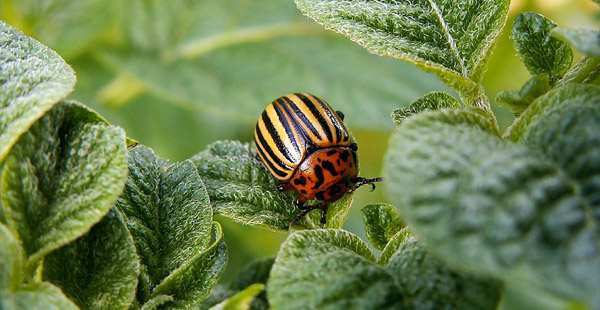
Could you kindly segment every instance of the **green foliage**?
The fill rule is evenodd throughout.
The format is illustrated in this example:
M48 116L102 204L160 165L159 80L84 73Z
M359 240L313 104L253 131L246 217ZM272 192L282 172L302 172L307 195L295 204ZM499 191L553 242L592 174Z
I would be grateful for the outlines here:
M125 180L126 174L125 133L121 129L98 120L95 113L80 104L73 102L61 102L34 124L29 131L22 135L6 157L1 173L1 199L8 225L18 238L24 248L27 259L25 268L29 275L33 275L38 262L47 254L82 235L105 215L120 192Z
M57 53L0 20L0 150L0 163L21 135L39 118L59 101L64 98L72 91L75 84L75 75L72 69L62 59Z
M299 15L291 1L219 2L136 0L123 3L113 0L37 1L0 1L0 17L8 16L27 33L58 47L59 52L82 68L78 98L113 104L102 111L114 116L120 108L129 111L123 122L134 120L141 132L158 132L178 143L233 133L250 140L252 122L271 99L296 90L318 93L346 114L349 126L376 130L396 128L383 163L388 198L400 209L384 202L372 203L361 209L368 245L353 233L342 229L354 196L349 194L329 205L326 229L318 229L320 213L312 212L295 226L275 257L253 262L230 282L217 284L229 259L222 229L212 216L221 215L251 226L288 233L290 221L301 212L293 204L297 193L277 191L279 183L255 157L253 144L231 140L216 142L188 160L170 163L126 136L124 131L81 103L67 99L76 83L73 70L53 51L2 21L0 28L0 309L497 309L600 309L600 219L600 58L597 29L566 30L537 13L518 13L510 34L518 55L532 76L519 90L503 92L495 99L518 116L502 135L482 82L491 51L508 15L508 0L349 1L295 0L301 11L325 27L341 33L376 54L392 58L371 56L341 36L334 36ZM416 69L398 66L393 58L401 59L435 75L458 92L461 103ZM176 129L161 114L180 115L185 121L204 122L198 130ZM138 112L140 104L152 106L153 113ZM571 66L574 57L571 46L584 54ZM267 240L251 240L247 248L261 246ZM383 122L393 109L391 122Z
M232 141L225 141L212 144L204 151L194 156L191 160L197 168L204 181L215 210L215 214L220 214L242 223L274 230L284 231L289 229L289 224L301 211L294 206L295 199L292 195L276 190L279 183L270 173L265 166L254 157L256 153L252 144ZM333 203L328 207L327 216L327 227L340 228L347 214L352 199L350 195L345 195L343 198ZM312 212L297 224L297 228L316 228L320 226L319 219L321 215L316 212Z
M60 287L64 294L74 301L82 309L128 309L135 296L139 269L139 264L132 238L117 210L112 208L109 213L85 235L71 243L49 254L44 260L42 278Z
M206 298L220 276L226 263L226 248L222 240L222 233L220 225L212 221L212 210L206 189L195 167L189 161L173 164L159 158L147 147L137 146L129 150L129 176L122 195L116 202L116 206L121 212L133 237L141 265L137 296L137 300L141 306L148 302L160 304L156 299L171 303L177 308L187 308ZM163 296L169 296L169 301Z
M481 78L492 43L499 32L505 21L508 9L508 1L498 0L485 0L466 2L456 2L448 0L422 1L417 2L403 1L383 1L373 2L365 1L347 2L331 0L295 0L299 8L310 17L327 28L341 33L373 52L380 55L389 56L410 62L426 70L434 73L444 82L458 91L467 105L480 106L481 86Z

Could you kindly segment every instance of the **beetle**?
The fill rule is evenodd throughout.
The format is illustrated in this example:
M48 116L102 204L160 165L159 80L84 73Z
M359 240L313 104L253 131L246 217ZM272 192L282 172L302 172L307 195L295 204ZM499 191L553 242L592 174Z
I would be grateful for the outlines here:
M262 162L274 177L282 183L277 187L281 191L296 190L299 195L294 204L299 209L304 210L290 222L290 228L312 210L321 209L321 229L326 223L326 215L328 203L332 202L368 183L375 190L375 183L383 180L379 177L369 179L357 176L357 144L353 142L349 133L343 122L344 114L333 110L322 98L306 93L296 93L283 96L275 100L266 107L259 118L255 127L254 138L256 149L256 159ZM321 202L306 207L305 202L316 199Z

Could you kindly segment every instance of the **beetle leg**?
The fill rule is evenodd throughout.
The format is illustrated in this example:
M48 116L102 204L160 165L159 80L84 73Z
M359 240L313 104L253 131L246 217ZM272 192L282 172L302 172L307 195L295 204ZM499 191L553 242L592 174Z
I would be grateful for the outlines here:
M321 224L320 228L323 229L326 222L327 206L325 203L324 207L321 208L322 211L320 220L320 224Z
M297 217L290 222L290 227L294 225L299 221L311 211L316 209L320 209L322 210L321 221L321 228L323 228L326 222L326 216L327 202L323 202L315 205L298 207L303 210Z
M380 182L384 179L380 177L374 178L369 179L361 177L357 177L356 180L357 184L352 188L351 188L346 192L351 193L355 191L355 190L364 185L369 185L372 187L371 190L372 192L375 188L375 182Z
M256 160L259 160L257 161L262 162L262 160L258 153L256 154L254 155L256 156L254 156Z
M358 149L358 145L355 143L351 143L349 146L352 151L356 152Z
M343 121L345 117L344 113L340 111L336 111L336 113L340 118L342 121Z

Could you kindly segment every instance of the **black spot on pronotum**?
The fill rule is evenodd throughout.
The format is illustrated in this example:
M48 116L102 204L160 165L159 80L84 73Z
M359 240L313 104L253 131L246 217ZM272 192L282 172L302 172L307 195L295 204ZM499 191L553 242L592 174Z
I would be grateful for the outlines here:
M339 186L334 186L329 190L329 194L332 196L335 196L340 193L341 193L341 190Z
M305 186L306 184L306 178L303 176L300 177L293 180L295 181L293 181L295 185L300 185Z
M324 177L322 169L320 165L316 165L314 168L315 174L317 178L317 182L315 184L312 189L315 189L322 185L324 182Z
M301 192L301 194L307 194L307 191L303 189L299 192Z
M329 161L323 161L322 163L322 167L326 170L333 176L337 176L338 174L338 173L335 168L333 164Z
M338 151L334 150L330 150L325 153L327 154L325 155L330 156L336 153Z
M348 150L344 150L340 155L340 157L339 155L340 159L344 162L347 162L348 160L349 155L350 157L350 152Z

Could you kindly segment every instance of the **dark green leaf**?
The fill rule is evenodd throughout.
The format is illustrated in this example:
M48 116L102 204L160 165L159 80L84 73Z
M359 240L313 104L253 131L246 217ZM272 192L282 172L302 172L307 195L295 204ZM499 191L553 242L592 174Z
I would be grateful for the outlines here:
M393 137L385 160L386 182L391 200L398 206L419 234L425 237L430 250L454 268L468 269L483 275L491 275L509 282L518 282L536 289L544 289L556 298L572 298L595 308L600 305L598 297L600 268L598 222L593 201L598 195L597 150L599 130L590 127L590 134L577 129L569 141L574 149L566 153L574 163L570 167L576 170L593 167L585 182L569 176L560 163L540 156L540 152L499 138L481 130L480 124L466 122L455 124L448 123L442 111L428 115L418 116L405 122ZM535 120L564 117L557 127L559 132L579 121L580 113L563 115L554 110L558 105L583 106L589 115L591 106L595 106L595 112L580 121L587 124L598 121L598 89L592 86L573 85L570 89L564 87L540 97L522 116L526 117L531 110L540 108ZM562 139L553 145L556 157L565 155ZM528 118L532 128L539 126L540 133L556 134L540 123L537 125ZM535 136L534 141L540 141L545 134Z
M135 251L133 240L120 215L114 208L85 235L46 256L43 265L43 279L51 282L61 288L64 293L82 309L128 309L135 296L139 271L139 261Z
M278 254L267 285L268 298L272 309L285 309L289 310L298 309L397 309L402 298L399 294L392 277L384 268L375 264L375 258L367 246L356 236L344 230L314 230L297 232L289 236L282 246Z
M591 85L582 85L572 84L559 87L536 99L524 113L519 116L503 135L508 139L516 142L521 140L530 126L548 115L561 106L565 102L586 102L595 105L600 101L598 94L598 87Z
M262 163L255 159L255 152L251 144L232 141L221 141L210 145L207 150L196 155L190 159L196 166L205 183L216 213L221 214L241 223L282 231L288 230L290 221L296 217L301 211L294 206L294 198L290 195L276 190L279 183L270 173ZM351 203L352 195L346 195L339 200L329 205L327 216L327 227L340 227L344 221ZM314 228L319 227L320 212L314 211L298 223L295 227Z
M72 91L76 80L75 75L71 67L64 62L60 56L40 43L0 20L0 80L0 163L18 139L34 122Z
M2 246L0 252L0 294L4 291L15 291L23 281L23 276L22 272L24 259L22 250L17 239L12 234L6 226L0 223L0 243Z
M52 310L77 310L79 309L73 302L63 295L60 289L46 282L41 282L24 285L14 292L4 292L0 291L0 309L7 310L33 310L37 309Z
M382 256L389 257L384 265L393 275L400 294L405 297L403 309L495 309L500 299L501 285L496 281L478 279L468 274L451 270L436 258L429 254L425 248L418 244L416 239L405 232L401 232L396 235L400 240L389 241L399 245L387 247Z
M209 309L212 310L246 310L251 309L250 306L254 298L259 294L264 291L265 285L261 283L256 283L249 286L235 295Z
M529 71L533 75L544 74L548 74L550 78L550 83L553 84L564 75L569 68L573 57L571 49L569 45L553 37L550 33L552 29L556 27L556 24L543 16L529 12L518 14L514 22L511 34L517 53Z
M1 197L8 225L21 242L28 259L25 267L27 274L31 275L40 259L50 252L84 234L109 211L110 207L121 191L126 178L126 157L125 134L120 128L108 125L98 118L96 113L76 102L62 102L33 125L29 131L22 135L6 158L1 177Z
M508 1L498 0L484 0L465 2L459 2L447 0L423 1L359 1L311 0L295 0L300 10L327 28L341 33L376 54L393 57L411 62L427 71L433 72L443 81L458 91L471 105L481 91L479 87L490 48L506 19L508 8Z
M600 32L596 30L590 29L568 29L557 27L555 27L551 32L552 35L558 38L566 41L573 45L574 48L583 53L590 56L600 56Z
M274 258L265 258L252 262L241 271L240 270L238 277L228 286L234 290L240 291L254 283L261 283L266 284L269 277L270 271L274 262Z
M179 307L196 303L206 296L218 278L226 261L226 251L220 241L221 236L220 227L212 224L212 210L206 189L195 167L188 161L172 165L154 155L148 147L138 146L129 150L129 176L123 193L116 203L117 208L121 211L134 239L137 251L141 261L141 269L137 297L141 305L157 295L168 295L174 300L174 304ZM211 271L200 275L196 273L208 267L212 267ZM211 238L219 239L211 244Z
M366 234L369 241L376 249L383 250L391 239L404 225L394 206L382 203L365 206L361 211Z
M444 92L431 92L420 98L416 101L412 103L409 107L397 109L392 112L392 119L397 126L398 126L409 117L425 111L431 111L445 108L456 109L461 107L459 102L449 94Z
M141 308L143 310L151 310L156 309L163 305L173 301L175 300L170 296L166 295L157 295L145 302Z
M520 114L531 104L533 100L547 92L550 88L549 78L548 74L533 75L522 87L521 89L517 91L513 90L500 92L496 99L499 103L516 114Z

